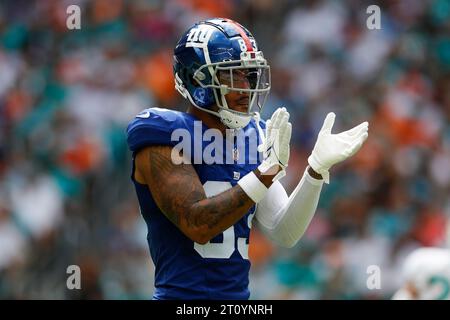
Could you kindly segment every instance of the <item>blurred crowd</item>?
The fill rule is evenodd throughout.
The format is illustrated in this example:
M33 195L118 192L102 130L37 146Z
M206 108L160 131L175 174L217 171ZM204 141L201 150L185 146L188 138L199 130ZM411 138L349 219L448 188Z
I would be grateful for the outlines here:
M344 130L366 120L370 123L369 138L358 154L333 169L330 184L324 186L317 212L305 236L292 250L275 247L256 230L252 231L250 250L252 265L250 284L253 299L388 299L401 283L400 268L406 254L419 246L445 246L446 220L450 213L450 0L359 1L191 0L62 0L7 0L0 3L0 298L25 299L150 299L153 291L153 269L146 241L146 229L130 179L131 161L125 138L125 126L141 109L157 106L185 111L187 104L174 89L172 70L172 50L180 35L197 20L213 17L230 17L250 29L271 65L273 90L262 114L266 119L278 106L285 106L291 114L293 134L289 172L283 183L290 193L299 181L326 113L332 110L338 115L334 131ZM381 30L369 30L366 25L368 5L377 3L381 9ZM68 265L79 265L82 273L82 290L67 290ZM81 30L68 30L66 8L73 3L81 7ZM381 289L367 289L368 267L374 265L381 270Z

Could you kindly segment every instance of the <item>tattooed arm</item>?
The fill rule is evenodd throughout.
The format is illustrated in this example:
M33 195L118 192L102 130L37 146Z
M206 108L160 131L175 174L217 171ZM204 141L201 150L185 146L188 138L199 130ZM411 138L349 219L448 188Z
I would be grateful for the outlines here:
M137 155L135 161L136 167L135 178L139 183L147 184L157 205L170 221L174 223L186 236L197 243L204 244L233 225L246 214L251 207L255 204L239 185L212 197L208 199L198 176L191 164L173 164L171 158L172 146L150 146L140 151ZM255 174L267 187L271 186L273 175L261 175L257 169Z

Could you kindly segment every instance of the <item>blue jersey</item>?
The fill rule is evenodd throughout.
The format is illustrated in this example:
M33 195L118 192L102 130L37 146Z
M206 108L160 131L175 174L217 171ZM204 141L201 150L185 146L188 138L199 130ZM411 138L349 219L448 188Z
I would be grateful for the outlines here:
M134 159L137 152L144 147L152 145L178 145L181 139L174 140L174 131L180 129L190 133L190 150L188 154L208 197L215 195L236 185L239 179L260 165L260 159L249 149L258 147L247 139L223 139L225 146L222 157L227 158L232 151L234 163L225 161L211 164L201 163L194 157L199 153L194 148L206 149L212 140L203 142L202 135L208 128L200 123L197 118L190 114L159 108L149 108L140 113L130 123L127 130L127 139L129 147L133 154L133 171L132 178L136 191L142 215L148 227L148 242L151 256L155 266L155 288L154 299L249 299L248 280L250 265L248 258L248 247L251 224L255 209L255 205L234 225L203 245L194 242L182 233L159 209L146 185L141 184L134 179ZM259 145L260 137L254 119L250 123L239 131L247 136L256 136ZM243 156L242 152L246 152L244 164L238 158ZM261 121L260 125L263 129L265 124ZM227 144L233 144L229 149Z

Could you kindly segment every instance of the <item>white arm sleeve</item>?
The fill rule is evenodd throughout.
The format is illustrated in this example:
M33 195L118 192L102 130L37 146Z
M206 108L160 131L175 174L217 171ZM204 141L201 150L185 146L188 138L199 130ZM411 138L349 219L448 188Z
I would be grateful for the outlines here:
M316 210L324 180L318 180L311 177L305 169L303 177L295 189L289 197L279 181L274 182L269 189L266 195L258 204L255 215L256 223L261 231L278 245L289 248L294 246L302 236L312 219Z

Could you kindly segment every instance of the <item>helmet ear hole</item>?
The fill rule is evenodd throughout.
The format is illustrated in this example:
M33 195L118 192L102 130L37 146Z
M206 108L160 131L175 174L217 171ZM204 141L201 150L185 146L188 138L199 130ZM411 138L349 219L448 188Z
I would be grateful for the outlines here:
M199 84L195 81L193 76L188 76L188 79L191 86L195 87L199 87Z
M189 74L188 70L185 68L182 69L183 73L183 78L189 86L197 87L198 85L199 84L194 81L192 74Z

